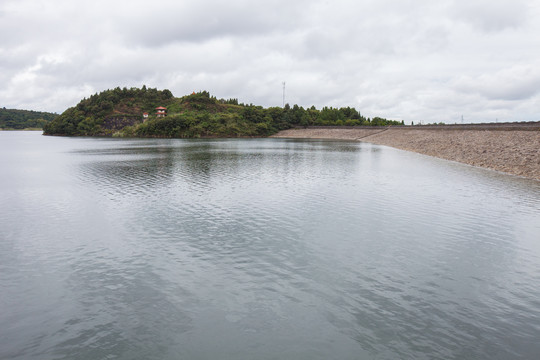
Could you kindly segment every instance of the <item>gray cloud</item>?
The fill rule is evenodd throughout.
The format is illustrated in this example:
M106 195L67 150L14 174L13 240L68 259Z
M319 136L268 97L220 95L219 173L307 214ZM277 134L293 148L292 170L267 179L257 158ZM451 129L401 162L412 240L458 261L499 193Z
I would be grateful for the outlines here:
M453 12L457 19L466 22L483 31L490 32L502 31L508 28L518 28L524 25L528 18L527 14L530 2L523 0L470 0L465 2L456 0L452 7Z
M484 0L458 1L378 0L294 1L275 0L256 4L243 0L224 2L213 0L195 2L156 0L74 2L69 0L52 0L45 3L31 0L3 0L0 8L0 106L60 112L95 92L118 86L147 86L170 89L177 97L196 90L207 90L219 97L238 97L240 101L268 106L281 105L281 82L287 81L287 102L307 106L354 106L367 116L382 116L413 121L455 121L463 115L471 121L512 120L537 119L539 76L537 66L540 27L534 19L540 15L540 9L534 0L490 1Z
M136 0L130 4L129 8L119 11L119 15L112 23L114 28L126 43L140 45L146 47L158 47L177 42L191 42L200 43L217 38L236 37L251 37L263 34L285 32L297 26L298 22L290 19L302 19L301 12L309 2L304 0L292 2L280 0L274 0L256 3L245 0L238 0L226 2L216 1L198 1L194 2L176 1L158 1L148 7L148 1Z
M480 95L487 99L494 100L517 101L526 100L531 98L540 93L540 71L538 68L529 66L515 66L496 73L483 74L473 77L469 76L458 79L455 86L456 90Z

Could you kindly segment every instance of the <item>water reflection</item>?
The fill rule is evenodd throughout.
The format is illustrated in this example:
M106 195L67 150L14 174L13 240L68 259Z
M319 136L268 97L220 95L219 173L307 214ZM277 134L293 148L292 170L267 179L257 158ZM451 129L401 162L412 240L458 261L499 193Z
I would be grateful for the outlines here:
M534 182L375 145L347 142L278 140L140 140L37 138L35 144L51 146L47 152L13 162L0 157L9 177L0 191L0 214L5 221L0 244L0 299L4 310L0 315L0 357L13 359L64 358L131 358L135 359L220 358L347 359L366 358L483 359L532 358L539 352L540 292L535 284L540 277L539 214L540 185ZM41 175L38 182L25 176L29 168Z

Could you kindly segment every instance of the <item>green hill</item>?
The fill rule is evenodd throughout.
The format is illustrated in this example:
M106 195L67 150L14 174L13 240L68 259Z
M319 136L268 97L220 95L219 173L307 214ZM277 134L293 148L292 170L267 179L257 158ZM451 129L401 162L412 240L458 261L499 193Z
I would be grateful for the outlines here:
M74 107L70 108L44 127L44 135L148 137L165 137L186 138L209 137L251 137L268 136L278 131L296 126L377 125L400 124L402 123L380 118L366 119L354 108L325 108L318 110L313 107L305 109L296 105L292 106L263 108L259 106L239 104L237 99L217 99L205 91L177 98L168 90L158 90L144 87L140 88L117 88L101 92L81 101ZM156 111L157 107L166 107L166 116L160 118ZM143 113L149 113L148 119L144 117Z
M42 129L44 125L52 121L58 114L43 112L24 110L0 108L0 129L20 130L25 129Z

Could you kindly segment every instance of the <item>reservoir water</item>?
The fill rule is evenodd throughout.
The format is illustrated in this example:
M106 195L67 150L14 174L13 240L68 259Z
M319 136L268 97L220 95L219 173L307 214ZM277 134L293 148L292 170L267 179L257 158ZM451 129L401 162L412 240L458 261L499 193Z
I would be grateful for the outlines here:
M403 359L540 359L540 182L380 146L356 142L272 139L189 140L171 139L108 139L47 137L35 132L0 132L0 359Z

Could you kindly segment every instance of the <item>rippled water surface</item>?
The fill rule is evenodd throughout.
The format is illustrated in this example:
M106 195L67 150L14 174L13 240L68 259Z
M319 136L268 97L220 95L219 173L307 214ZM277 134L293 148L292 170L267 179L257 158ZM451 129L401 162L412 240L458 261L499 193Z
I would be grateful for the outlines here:
M508 359L540 359L540 183L389 148L362 143L271 139L227 140L127 140L46 137L34 132L0 132L0 359Z

